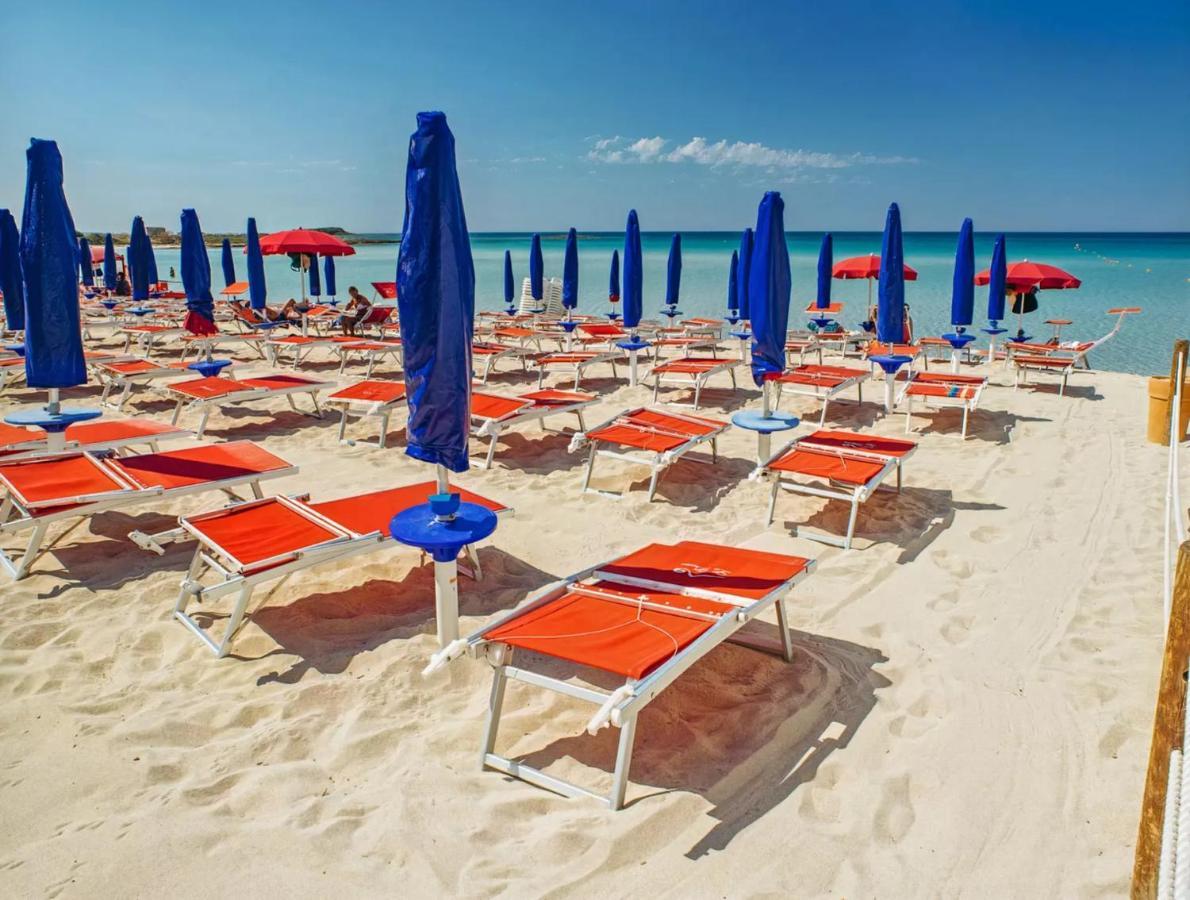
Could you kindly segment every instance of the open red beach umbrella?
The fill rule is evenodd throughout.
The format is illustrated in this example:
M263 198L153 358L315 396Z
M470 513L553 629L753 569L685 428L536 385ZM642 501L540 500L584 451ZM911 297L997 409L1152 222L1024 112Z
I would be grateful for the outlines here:
M877 253L868 255L849 258L835 264L832 273L833 278L846 280L863 279L868 281L868 312L869 322L872 321L872 281L879 279L881 258ZM903 276L905 281L917 281L918 273L906 263L903 267Z
M1005 283L1008 290L1017 295L1012 307L1018 318L1018 332L1015 340L1020 341L1027 340L1021 321L1022 314L1035 308L1035 305L1026 309L1023 296L1038 290L1075 289L1081 286L1081 280L1069 273L1053 265L1023 260L1011 263L1007 266ZM990 280L990 269L979 272L975 277L975 285L987 285Z
M354 255L355 251L353 247L335 236L314 229L294 229L266 235L260 238L260 248L262 255L295 254L330 257ZM305 302L305 270L297 263L301 288L301 301Z

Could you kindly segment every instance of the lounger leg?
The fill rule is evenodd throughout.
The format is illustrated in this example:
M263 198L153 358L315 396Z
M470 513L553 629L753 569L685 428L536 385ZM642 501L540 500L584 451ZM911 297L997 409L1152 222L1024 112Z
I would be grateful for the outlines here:
M340 443L344 440L346 423L347 423L347 410L345 407L341 409L341 418L338 433L338 439Z
M653 403L656 404L658 399L658 394L660 382L660 376L654 373L654 382L653 399Z
M171 418L171 425L177 425L185 400L178 400Z
M912 407L912 401L908 394L905 397L906 407L905 433L909 433L911 429Z
M578 408L575 412L578 422L580 432L585 433L586 429L584 422L582 410Z
M544 366L540 366L538 376L538 383L537 387L540 391L543 387L543 383L545 371ZM576 377L576 383L577 381L577 375Z
M596 456L596 448L593 442L590 449L587 464L585 476L582 489L582 493L586 493L589 489L589 484L591 479Z
M819 427L822 428L824 427L827 410L829 403L829 399L824 399L822 410L821 410Z
M103 386L100 399L100 404L105 406L109 395L113 386L113 382L109 380L105 380Z
M40 548L48 527L48 523L40 523L34 527L25 551L18 562L14 563L6 559L14 581L20 580L27 574L39 552Z
M785 597L783 597L776 602L776 611L781 640L783 657L786 662L792 662L793 654L792 638L788 624L786 605Z
M712 462L717 462L717 437L711 438Z
M697 410L699 406L701 388L703 383L701 379L697 379L695 383L694 409Z
M321 419L322 415L320 407L318 403L316 393L312 392L310 395L313 408L313 417Z
M199 425L196 431L196 437L201 439L203 437L210 413L210 408L204 406L200 419Z
M650 480L647 500L651 502L654 498L657 489L657 485L661 469L655 462Z
M854 532L859 506L859 497L853 497L851 501L851 507L846 536L842 548L846 550L850 549Z
M483 573L477 549L474 544L469 544L464 546L463 551L464 557L469 561L471 568L470 577L477 582L482 581L483 577Z
M390 412L387 411L382 414L379 441L379 447L383 449L386 448L387 434L390 418Z
M367 366L366 371L366 378L370 379L372 376L374 365L376 358L374 354L369 354Z
M636 717L634 713L626 722L622 723L611 792L609 796L609 805L613 811L618 810L623 807L626 791L635 733Z
M1067 386L1068 371L1064 371L1062 377L1060 389L1059 396L1064 396L1065 387Z
M778 475L773 475L773 483L768 508L766 526L771 525L775 516L775 507L780 487L780 479Z
M486 457L485 468L490 470L496 450L497 442L497 436L494 432L490 437L488 449Z
M963 412L963 417L961 437L964 441L967 436L968 429L969 407L964 403Z
M486 765L486 757L494 751L501 715L507 680L505 675L504 666L500 665L494 669L492 686L489 697L489 707L485 727L480 762L482 770Z
M214 647L217 658L223 658L229 651L233 638L241 626L252 592L252 586L246 585L241 588L237 602L230 619L223 640Z
M258 500L263 499L262 490L259 481L252 481L250 484L250 489L254 498Z

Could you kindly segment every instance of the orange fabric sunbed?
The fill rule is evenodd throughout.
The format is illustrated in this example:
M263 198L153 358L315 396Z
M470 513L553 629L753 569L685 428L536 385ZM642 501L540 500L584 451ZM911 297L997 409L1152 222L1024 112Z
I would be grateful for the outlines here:
M171 422L176 424L184 408L197 408L201 410L200 422L195 434L202 438L212 407L253 402L274 397L285 397L294 411L298 411L292 396L300 392L309 394L313 407L313 416L322 417L317 400L317 393L335 387L334 383L292 374L271 373L238 379L215 376L169 384L165 387L166 393L177 401Z
M896 405L904 405L906 413L906 432L910 430L912 422L913 404L916 400L936 408L960 408L963 414L961 433L963 440L967 436L969 417L977 408L984 389L988 383L987 376L958 374L942 372L910 372L906 377L897 379L907 381L896 400Z
M777 386L775 403L779 405L782 393L787 390L797 395L823 400L819 426L823 426L830 401L843 392L854 387L857 391L857 403L862 403L862 385L871 376L867 370L842 366L819 365L799 365L770 380Z
M530 358L532 363L538 370L538 389L542 388L545 374L548 370L557 369L574 371L574 390L579 392L581 385L581 378L584 371L590 366L606 363L611 366L613 378L616 378L616 361L621 358L621 353L617 351L581 351L542 353Z
M733 391L737 386L735 368L741 363L736 359L722 359L714 357L685 356L681 358L660 362L651 367L644 379L653 379L653 402L657 402L660 388L664 382L694 391L693 408L698 409L702 390L711 377L725 372L729 374Z
M728 639L751 644L738 633L745 623L775 605L780 639L779 652L788 662L793 655L784 602L791 589L814 569L811 559L690 541L673 544L651 544L631 554L585 570L547 588L470 636L436 653L427 673L466 653L487 659L495 671L482 754L484 765L565 795L596 798L615 810L623 806L638 714L648 703L692 665ZM511 678L599 706L586 728L591 735L610 725L620 728L620 736L611 791L603 796L495 752L506 684ZM516 649L610 673L626 680L611 691L577 683L573 678L534 666L532 657L514 659Z
M485 467L490 469L501 433L511 428L535 421L544 423L545 418L559 414L574 414L578 420L579 432L584 431L583 410L598 400L594 394L554 390L539 390L511 397L473 391L471 397L471 433L478 437L489 437L489 444L486 457Z
M381 419L378 446L382 448L386 447L388 426L392 411L406 401L406 387L403 382L372 380L365 380L338 390L328 395L327 402L340 408L341 417L337 440L343 443L348 416L361 418L375 416Z
M159 441L189 436L189 431L149 419L124 419L124 420L81 422L68 427L64 434L67 451L122 451L132 446L145 445L156 453ZM40 429L28 429L0 423L0 459L7 461L19 458L47 455L46 433Z

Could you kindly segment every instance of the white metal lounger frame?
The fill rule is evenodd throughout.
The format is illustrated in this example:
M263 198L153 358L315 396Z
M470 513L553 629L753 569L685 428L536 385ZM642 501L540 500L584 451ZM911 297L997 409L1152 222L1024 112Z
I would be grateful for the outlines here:
M638 714L661 692L715 647L730 640L792 661L793 649L784 602L793 588L813 571L816 561L808 560L805 569L761 598L752 601L712 591L695 589L603 571L602 567L617 561L609 560L541 589L516 608L498 617L471 636L457 641L437 653L423 675L466 653L476 658L484 657L494 669L480 757L481 768L493 769L563 796L597 800L615 812L624 805ZM512 665L514 647L498 641L487 641L486 633L571 591L582 590L580 582L588 578L648 589L659 589L696 596L736 607L738 611L721 615L707 631L643 678L629 679L614 691L605 691ZM506 686L510 679L590 703L599 708L586 727L590 735L609 725L620 728L611 791L605 796L495 752ZM780 633L780 649L737 634L747 623L774 605ZM682 611L666 605L665 612L681 615ZM627 597L624 602L637 606ZM710 614L697 614L700 619Z
M588 460L582 488L582 493L593 493L614 499L623 499L624 494L590 488L590 483L596 458L600 456L621 460L649 468L651 472L647 498L651 503L655 495L661 473L686 453L707 441L711 444L711 463L717 462L717 438L730 426L725 423L706 434L689 437L684 443L670 450L661 452L636 449L627 451L600 448L601 438L587 438L588 433L619 423L623 419L647 410L643 406L621 413L591 429L574 435L569 448L570 452L574 452L589 444ZM664 411L666 415L690 421L704 427L713 424L706 420L688 417L676 412ZM633 423L627 423L644 431L652 430L659 433L661 429Z
M226 656L237 633L244 623L255 587L263 583L278 580L275 590L294 573L331 561L343 559L378 549L404 546L378 531L361 534L353 532L304 504L309 495L281 497L236 504L227 507L239 509L276 500L295 512L332 532L334 538L316 545L255 562L246 567L237 565L232 555L205 536L185 518L180 519L179 527L157 536L159 545L189 538L198 540L198 546L180 588L173 614L220 659ZM191 602L212 601L234 592L237 597L222 638L217 641L185 611ZM471 564L471 569L461 566L459 570L479 581L482 577L478 556L473 545L466 545L462 551ZM210 571L216 573L223 579L215 584L204 587L199 579ZM511 513L511 509L502 509L497 514Z
M909 390L915 382L912 376L902 389L894 405L904 403L906 416L905 433L911 432L912 407L914 400L920 400L926 407L947 408L961 408L963 416L962 420L961 439L967 438L969 415L977 409L982 393L988 382L986 378L980 383L957 381L949 384L959 388L972 389L974 393L970 398L950 397L943 395L922 395L916 398ZM919 383L922 385L948 385L946 381L931 381Z
M184 429L149 435L139 435L109 440L83 443L68 440L61 451L49 451L45 440L37 438L36 434L30 433L33 439L26 443L11 445L15 448L9 453L0 452L0 464L29 459L36 459L63 453L72 453L85 452L96 454L112 453L116 457L134 447L143 445L149 448L149 452L154 453L160 452L160 441L194 437L193 433Z
M122 410L130 398L133 387L137 385L149 385L155 381L169 378L192 379L196 377L196 372L182 367L166 365L161 365L154 369L135 372L121 372L108 369L101 365L92 366L98 380L103 386L99 402L103 405L109 405L118 410ZM117 401L109 403L109 396L114 389L120 389L121 392ZM237 367L234 363L221 371L230 374ZM128 360L116 360L116 362L124 362Z
M733 391L738 388L735 368L741 364L739 359L725 358L716 364L696 372L667 371L666 366L670 363L681 363L683 358L660 362L653 366L645 376L645 380L653 378L653 403L658 402L659 389L664 384L671 384L679 388L694 389L693 404L677 403L668 404L675 406L690 406L694 409L698 409L702 391L710 377L726 371L730 374Z
M101 465L100 461L89 453L83 453L121 486L122 490L69 498L57 498L51 503L24 505L7 492L0 506L0 535L30 530L31 534L24 552L17 558L9 551L0 549L0 564L15 581L23 578L40 555L48 551L78 525L96 514L162 497L169 498L218 489L238 500L232 489L247 484L255 498L262 497L260 480L293 474L298 470L294 466L267 472L233 477L215 482L205 482L166 490L160 487L140 487L114 470ZM50 525L68 519L78 520L43 549L42 545ZM143 548L150 548L154 542L152 536L139 532L131 532L128 537ZM59 505L63 503L79 503L38 517L31 514L38 506Z
M585 400L578 400L573 403L535 406L531 400L526 400L521 408L504 416L493 418L478 417L472 412L471 433L478 438L489 437L489 442L484 469L490 469L493 461L500 435L504 431L534 421L541 421L544 430L544 419L553 415L570 413L576 416L579 426L579 434L586 431L582 410L596 401L595 397Z
M332 338L313 337L306 339L305 335L301 341L287 341L280 339L270 339L265 342L264 347L270 365L279 366L283 352L292 350L294 357L290 368L297 369L300 363L313 351L317 349L329 349L335 352L338 341ZM298 337L292 334L288 337Z
M338 406L340 411L340 420L337 439L339 443L354 446L361 443L372 444L371 440L345 439L345 431L349 417L361 418L376 417L380 419L379 435L375 443L381 450L387 447L387 436L391 415L395 408L406 403L407 397L403 396L398 399L390 401L328 396L327 401L328 405Z
M125 336L125 343L122 353L128 354L134 341L138 344L141 351L145 356L149 356L156 345L178 335L185 333L185 329L177 326L167 326L159 330L146 331L138 330L140 326L135 325L123 326L119 329Z
M479 379L481 384L486 384L489 376L499 360L506 359L515 359L520 362L522 371L526 370L526 354L531 352L522 347L513 345L501 345L502 349L496 352L485 352L478 358L482 358L484 363L482 373ZM491 341L476 341L488 350L492 350L501 342ZM473 360L477 357L473 351Z
M1023 383L1027 383L1028 371L1061 374L1059 396L1063 396L1069 377L1082 363L1084 368L1090 369L1086 359L1086 354L1092 347L1085 350L1069 356L1057 352L1038 356L1013 353L1008 357L1014 367L1014 391ZM1064 365L1049 364L1061 361ZM1039 360L1046 360L1045 364Z
M262 388L253 387L243 390L208 398L199 398L179 396L170 423L176 425L183 409L201 409L200 421L195 433L197 438L202 438L213 407L239 404L272 397L285 397L293 411L316 418L323 417L316 397L319 392L337 386L330 382L312 382L307 384L295 385L283 388ZM314 408L313 413L301 413L294 402L293 394L308 393Z
M898 457L854 448L841 449L836 446L816 443L809 436L792 440L756 470L751 477L773 476L766 525L772 525L778 493L782 489L790 492L831 499L838 499L851 503L846 535L842 538L824 532L808 531L802 527L795 528L795 534L847 550L851 548L859 506L878 489L889 474L895 472L897 493L902 489L902 463L915 452L915 448ZM792 476L797 474L768 469L771 465L800 443L807 449L884 464L882 470L862 486L827 481L832 486L824 488L793 481Z
M779 378L773 379L776 389L774 407L779 406L782 392L786 390L798 396L805 396L821 400L823 404L820 415L819 427L823 427L830 401L843 392L853 387L857 389L857 403L863 403L862 392L863 384L870 378L866 370L833 385L814 383L782 382ZM821 373L822 379L839 377L828 373ZM803 373L808 378L813 378L814 373Z
M533 363L538 368L538 389L542 389L547 368L557 368L564 367L573 368L574 374L574 391L581 390L581 377L586 368L603 363L611 364L613 378L617 378L616 369L616 361L622 357L621 351L617 351L595 352L592 356L579 360L571 360L560 362L555 366L547 366L550 357L555 355L566 356L584 355L584 351L572 351L571 353L547 354L542 358L534 359Z
M366 357L366 368L365 379L371 379L374 367L379 358L392 355L399 368L404 369L403 346L399 341L390 343L374 340L361 339L357 344L345 343L340 343L335 346L335 351L340 357L339 374L343 374L352 354L360 353ZM379 345L384 342L384 346Z

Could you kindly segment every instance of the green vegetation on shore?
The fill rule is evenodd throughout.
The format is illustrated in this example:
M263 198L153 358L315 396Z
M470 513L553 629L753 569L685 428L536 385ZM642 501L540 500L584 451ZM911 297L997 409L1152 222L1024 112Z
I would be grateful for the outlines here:
M335 236L352 245L381 244L394 243L390 240L356 234L337 226L328 226L315 229ZM146 230L155 247L180 246L180 235L161 226L146 226ZM226 233L204 232L204 239L206 247L219 247L225 238L230 240L232 246L241 247L246 244L246 233ZM106 233L78 231L76 237L81 238L85 237L93 247L103 247ZM127 245L129 241L129 234L125 232L111 234L115 245Z

